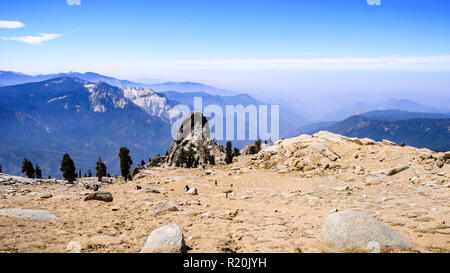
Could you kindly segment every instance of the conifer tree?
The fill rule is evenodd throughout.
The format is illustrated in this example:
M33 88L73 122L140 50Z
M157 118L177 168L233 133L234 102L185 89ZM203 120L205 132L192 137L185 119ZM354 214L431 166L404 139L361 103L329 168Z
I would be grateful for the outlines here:
M88 169L88 172L87 177L92 177L92 173L91 169Z
M130 156L129 155L129 149L125 147L121 147L119 151L120 165L121 173L126 182L130 176L130 168L133 163L133 162Z
M0 173L2 173L2 166L0 164Z
M234 147L236 148L234 148L233 157L237 157L240 156L240 152L238 148Z
M35 172L34 168L32 164L29 160L25 158L23 162L22 163L22 168L21 172L26 174L28 178L34 178L35 174Z
M97 172L96 176L97 176L99 182L101 182L103 177L107 175L107 171L106 173L107 168L105 164L102 161L101 157L98 157L98 159L96 167L96 172Z
M65 153L63 157L60 170L63 174L63 178L67 180L69 183L73 183L75 181L76 175L76 170L75 165L73 161L70 157L68 153Z
M261 150L261 140L257 140L256 142L255 140L255 151L256 149L255 153L259 153Z
M39 166L40 165L36 164L35 171L35 178L40 179L42 179L42 171Z
M231 164L233 161L232 144L230 141L227 141L226 146L226 150L225 148L226 154L225 163L227 164Z

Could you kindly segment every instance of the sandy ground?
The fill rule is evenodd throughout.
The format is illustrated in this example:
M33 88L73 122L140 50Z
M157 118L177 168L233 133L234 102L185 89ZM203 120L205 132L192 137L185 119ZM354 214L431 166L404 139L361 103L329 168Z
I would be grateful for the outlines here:
M81 242L83 252L139 252L151 231L156 228L169 223L176 223L183 229L186 243L191 248L191 252L321 252L321 228L325 218L334 208L340 211L349 209L366 212L387 224L413 243L419 252L450 252L450 218L449 187L440 185L431 187L423 184L412 184L407 180L416 174L412 168L384 183L373 185L364 184L362 176L346 172L332 175L303 178L296 173L280 174L273 170L249 169L242 162L227 166L218 166L205 169L175 169L171 170L153 169L152 173L135 181L126 183L122 182L102 186L100 190L111 192L115 200L110 203L98 201L83 201L87 190L81 185L39 185L21 186L15 196L8 196L0 201L0 208L18 208L46 210L60 217L61 221L45 222L33 222L0 216L0 252L65 252L67 244L71 241ZM184 210L155 215L152 211L152 203L145 199L150 196L154 201L167 200L177 204ZM88 239L99 235L114 236L117 240L103 246L90 243ZM136 186L158 190L161 194L149 193L137 193ZM194 196L185 193L184 185L197 188L200 195ZM231 189L237 195L226 198L223 192ZM53 198L41 199L40 194L52 193ZM0 194L13 187L0 185ZM212 217L199 217L204 212L212 212ZM175 177L182 179L165 183L166 179ZM335 190L343 186L348 186L349 190ZM211 170L212 174L206 174L205 170ZM216 179L219 187L213 186Z

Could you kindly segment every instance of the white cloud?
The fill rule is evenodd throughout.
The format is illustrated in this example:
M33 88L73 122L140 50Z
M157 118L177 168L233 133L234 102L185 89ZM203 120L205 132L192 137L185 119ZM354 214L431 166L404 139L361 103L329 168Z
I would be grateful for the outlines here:
M81 0L66 0L68 5L72 6L75 5L79 5L77 6L81 5Z
M0 28L14 29L21 28L25 27L25 26L22 22L16 21L0 21Z
M7 40L24 42L25 43L35 45L39 45L46 41L52 40L62 36L62 34L53 34L39 33L39 35L37 36L28 36L8 37L2 37L2 40Z

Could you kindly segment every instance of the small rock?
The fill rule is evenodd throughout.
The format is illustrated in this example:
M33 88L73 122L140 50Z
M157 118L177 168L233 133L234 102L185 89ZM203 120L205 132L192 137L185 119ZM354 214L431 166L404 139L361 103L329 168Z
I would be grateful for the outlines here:
M395 167L387 170L383 172L388 176L391 176L403 171L409 168L409 166L405 165L399 165Z
M199 217L202 218L209 218L213 216L213 213L211 212L207 212L200 214Z
M40 197L42 199L48 199L53 197L53 195L49 193L50 194L45 194Z
M196 188L192 188L190 189L185 193L187 194L194 195L198 195L198 190Z
M111 202L113 201L113 197L111 193L107 192L96 192L88 194L84 201L93 200L97 200L107 202Z
M175 224L170 224L153 230L147 239L146 243L140 252L143 253L173 253L186 252L186 247L183 236L183 232L179 226Z
M141 193L152 193L159 194L160 192L156 190L148 188L143 188L145 189L141 189L136 192Z
M333 189L337 191L342 191L349 190L349 187L347 186L343 186L341 187L337 187Z
M163 201L159 201L154 204L152 210L155 215L158 215L165 212L170 211L178 211L181 209L174 203L169 201L161 200Z
M67 252L72 253L81 253L81 246L79 242L75 241L70 241L67 246L66 249Z

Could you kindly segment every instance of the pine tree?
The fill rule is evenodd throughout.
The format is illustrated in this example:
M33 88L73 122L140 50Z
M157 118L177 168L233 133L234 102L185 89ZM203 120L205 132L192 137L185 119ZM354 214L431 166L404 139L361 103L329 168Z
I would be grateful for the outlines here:
M35 178L40 179L42 179L42 171L39 166L40 165L36 164L35 171Z
M67 180L69 183L73 183L75 180L76 174L76 170L75 165L73 161L70 157L68 153L65 153L63 157L60 170L63 174L63 178Z
M232 143L229 141L227 141L226 146L226 150L225 148L226 154L225 163L227 164L231 164L233 161L232 147Z
M233 157L237 157L240 156L240 152L238 148L234 147L236 148L234 148Z
M127 181L130 175L129 172L130 172L130 168L133 163L133 162L130 156L129 155L129 149L125 147L121 147L119 152L120 164L121 173L123 178Z
M141 166L144 166L145 164L144 160L141 160Z
M78 177L81 178L82 178L82 172L81 168L79 168Z
M88 169L88 172L87 177L92 177L92 173L91 169Z
M2 166L0 164L0 173L2 173Z
M255 140L255 146L256 152L254 153L259 153L261 150L261 140L257 140L256 142Z
M106 173L107 168L105 164L102 161L101 157L98 157L98 159L96 167L96 172L97 172L96 176L97 176L99 182L101 182L103 177L107 175L107 171Z
M31 161L30 161L25 158L22 164L22 168L21 172L26 174L28 178L34 178L35 174L35 171Z

